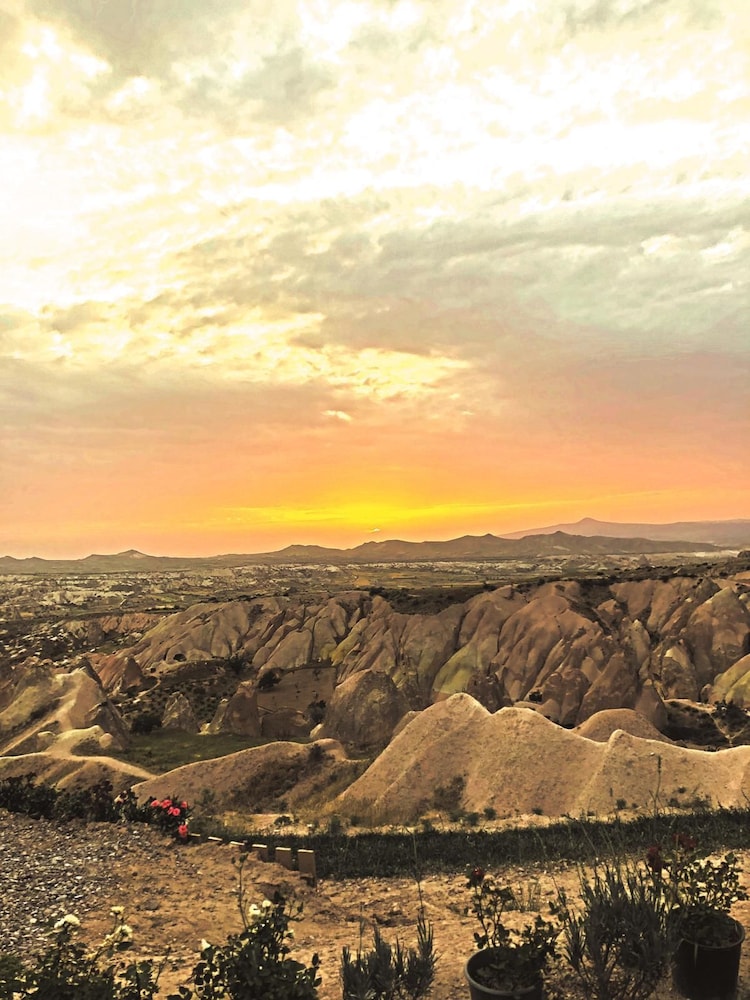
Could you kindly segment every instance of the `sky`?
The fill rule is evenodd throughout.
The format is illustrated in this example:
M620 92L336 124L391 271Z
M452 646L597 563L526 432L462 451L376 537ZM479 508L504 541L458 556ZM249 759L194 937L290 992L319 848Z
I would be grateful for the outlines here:
M162 0L0 0L0 555L68 557L127 549L178 555L271 551L294 542L348 547L377 538L431 539L518 530L590 516L608 520L662 522L750 517L750 4L743 0Z

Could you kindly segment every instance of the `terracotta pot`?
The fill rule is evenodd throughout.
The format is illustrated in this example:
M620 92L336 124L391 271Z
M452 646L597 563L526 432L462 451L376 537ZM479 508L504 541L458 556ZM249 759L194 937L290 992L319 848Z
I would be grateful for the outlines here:
M477 981L475 977L477 971L493 962L496 948L485 948L472 954L465 966L465 977L468 983L471 1000L497 1000L501 998L505 1000L543 1000L543 983L541 975L537 983L526 987L519 987L491 988Z
M734 943L723 945L706 945L688 940L682 940L675 953L673 961L673 981L679 992L693 1000L731 1000L735 995L738 981L741 950L745 935L745 929L739 922L735 921L739 938Z

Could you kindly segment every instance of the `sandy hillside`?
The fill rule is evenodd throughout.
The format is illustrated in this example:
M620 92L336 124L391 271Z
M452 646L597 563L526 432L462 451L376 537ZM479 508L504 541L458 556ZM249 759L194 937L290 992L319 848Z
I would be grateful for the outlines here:
M430 809L437 787L447 785L457 777L463 780L462 809L474 812L492 806L501 818L537 813L550 816L610 813L619 803L629 808L650 809L657 795L662 803L687 804L698 799L717 805L745 805L750 794L750 747L744 746L712 753L687 749L656 739L646 739L616 728L606 741L592 739L558 726L531 709L507 708L492 714L467 694L458 694L417 714L367 770L336 802L342 811L374 815L384 822L406 822Z

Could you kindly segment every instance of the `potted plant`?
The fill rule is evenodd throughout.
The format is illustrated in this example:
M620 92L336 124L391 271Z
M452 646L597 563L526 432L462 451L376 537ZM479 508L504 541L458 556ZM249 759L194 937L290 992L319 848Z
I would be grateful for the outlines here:
M510 888L500 886L479 867L470 870L468 880L472 900L470 908L480 923L481 931L474 934L477 950L466 963L465 974L469 987L471 1000L490 1000L495 997L516 1000L541 1000L543 993L543 973L549 959L554 956L558 929L555 924L537 914L533 923L518 931L509 928L503 921L503 914L515 901Z
M659 844L648 849L647 863L669 903L668 931L674 947L673 964L673 981L680 992L698 1000L722 1000L733 997L736 991L742 945L745 935L744 927L729 913L733 904L749 897L740 880L741 871L736 855L729 853L719 860L700 857L696 850L696 841L682 833L674 837L674 848L670 857L664 857Z

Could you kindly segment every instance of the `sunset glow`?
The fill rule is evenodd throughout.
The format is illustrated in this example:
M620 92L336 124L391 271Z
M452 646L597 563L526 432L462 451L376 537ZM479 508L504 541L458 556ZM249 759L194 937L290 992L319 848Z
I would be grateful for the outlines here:
M732 0L502 0L488 5L471 0L279 0L272 9L258 0L0 0L0 415L0 554L68 556L130 548L179 555L269 551L295 542L345 546L394 537L418 539L507 532L588 516L628 522L750 517L750 178L750 7Z

